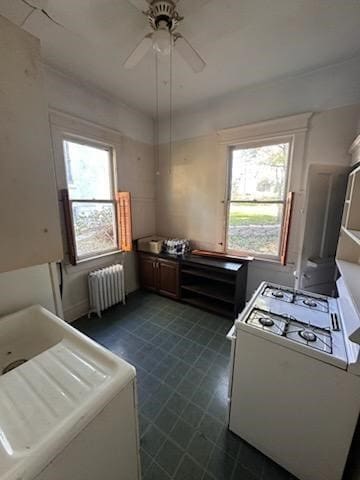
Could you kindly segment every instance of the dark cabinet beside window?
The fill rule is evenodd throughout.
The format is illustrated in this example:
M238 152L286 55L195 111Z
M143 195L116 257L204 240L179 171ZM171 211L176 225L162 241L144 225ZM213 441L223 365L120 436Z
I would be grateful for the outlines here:
M173 259L166 254L156 255L149 253L139 252L139 269L140 283L142 287L160 294L217 314L228 318L235 319L245 306L246 297L248 261L234 262L227 260L203 257L189 254Z
M140 282L142 287L159 293L166 296L176 299L180 299L179 276L179 263L176 261L167 260L147 254L139 254L139 268Z

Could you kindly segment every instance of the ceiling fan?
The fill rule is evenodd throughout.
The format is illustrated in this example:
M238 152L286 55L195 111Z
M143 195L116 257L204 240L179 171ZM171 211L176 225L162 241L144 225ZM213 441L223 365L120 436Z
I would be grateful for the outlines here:
M178 24L185 18L180 16L176 9L178 0L130 0L131 3L138 8L144 7L143 14L147 16L150 26L153 31L144 37L124 62L124 67L128 69L132 68L139 63L151 48L161 55L169 55L173 46L176 50L195 73L200 73L205 68L206 64L199 54L182 35L182 34L176 31Z

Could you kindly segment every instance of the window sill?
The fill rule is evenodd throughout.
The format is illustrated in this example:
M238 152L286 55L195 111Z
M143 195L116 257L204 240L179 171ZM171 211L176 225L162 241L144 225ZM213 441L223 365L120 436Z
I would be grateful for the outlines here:
M104 266L107 266L107 259L111 260L110 257L118 256L120 254L125 253L120 250L114 250L114 251L103 253L105 254L97 255L92 257L84 258L78 261L76 265L72 265L67 259L64 263L65 265L65 269L67 273L74 273L84 271L89 271L94 269L101 268Z
M239 252L230 251L226 252L231 255L251 255L254 257L253 264L255 263L255 269L257 264L263 264L264 268L268 267L269 268L273 267L280 271L286 270L291 271L295 266L294 261L287 261L286 265L282 265L280 257L274 257L258 256L253 253L243 252L245 251Z
M121 253L123 253L122 250L113 250L108 252L93 256L84 258L77 260L76 266L87 262L96 260L109 256Z
M235 256L249 256L253 257L254 261L261 261L269 263L273 263L280 264L281 262L280 257L272 256L262 256L257 254L253 252L239 251L232 250L228 250L224 253Z

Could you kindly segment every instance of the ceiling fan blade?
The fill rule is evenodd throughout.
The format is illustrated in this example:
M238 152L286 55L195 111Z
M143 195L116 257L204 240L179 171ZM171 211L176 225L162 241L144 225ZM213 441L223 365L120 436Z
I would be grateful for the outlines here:
M181 34L177 33L174 37L175 43L175 49L190 66L195 73L200 73L206 67L206 63L201 57L198 53L191 45Z
M153 42L152 41L152 32L144 37L124 62L124 66L126 69L130 69L137 65L142 59L144 57L151 47Z

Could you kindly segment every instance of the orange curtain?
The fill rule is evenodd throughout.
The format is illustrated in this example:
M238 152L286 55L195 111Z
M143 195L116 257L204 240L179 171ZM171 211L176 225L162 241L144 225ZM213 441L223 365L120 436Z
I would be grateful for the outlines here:
M282 233L280 252L281 264L286 266L287 258L290 229L292 213L293 208L294 192L289 192L287 196L285 210L284 215L284 219Z
M118 224L118 235L119 249L126 252L133 251L132 225L131 206L131 199L130 192L117 192L117 202Z

